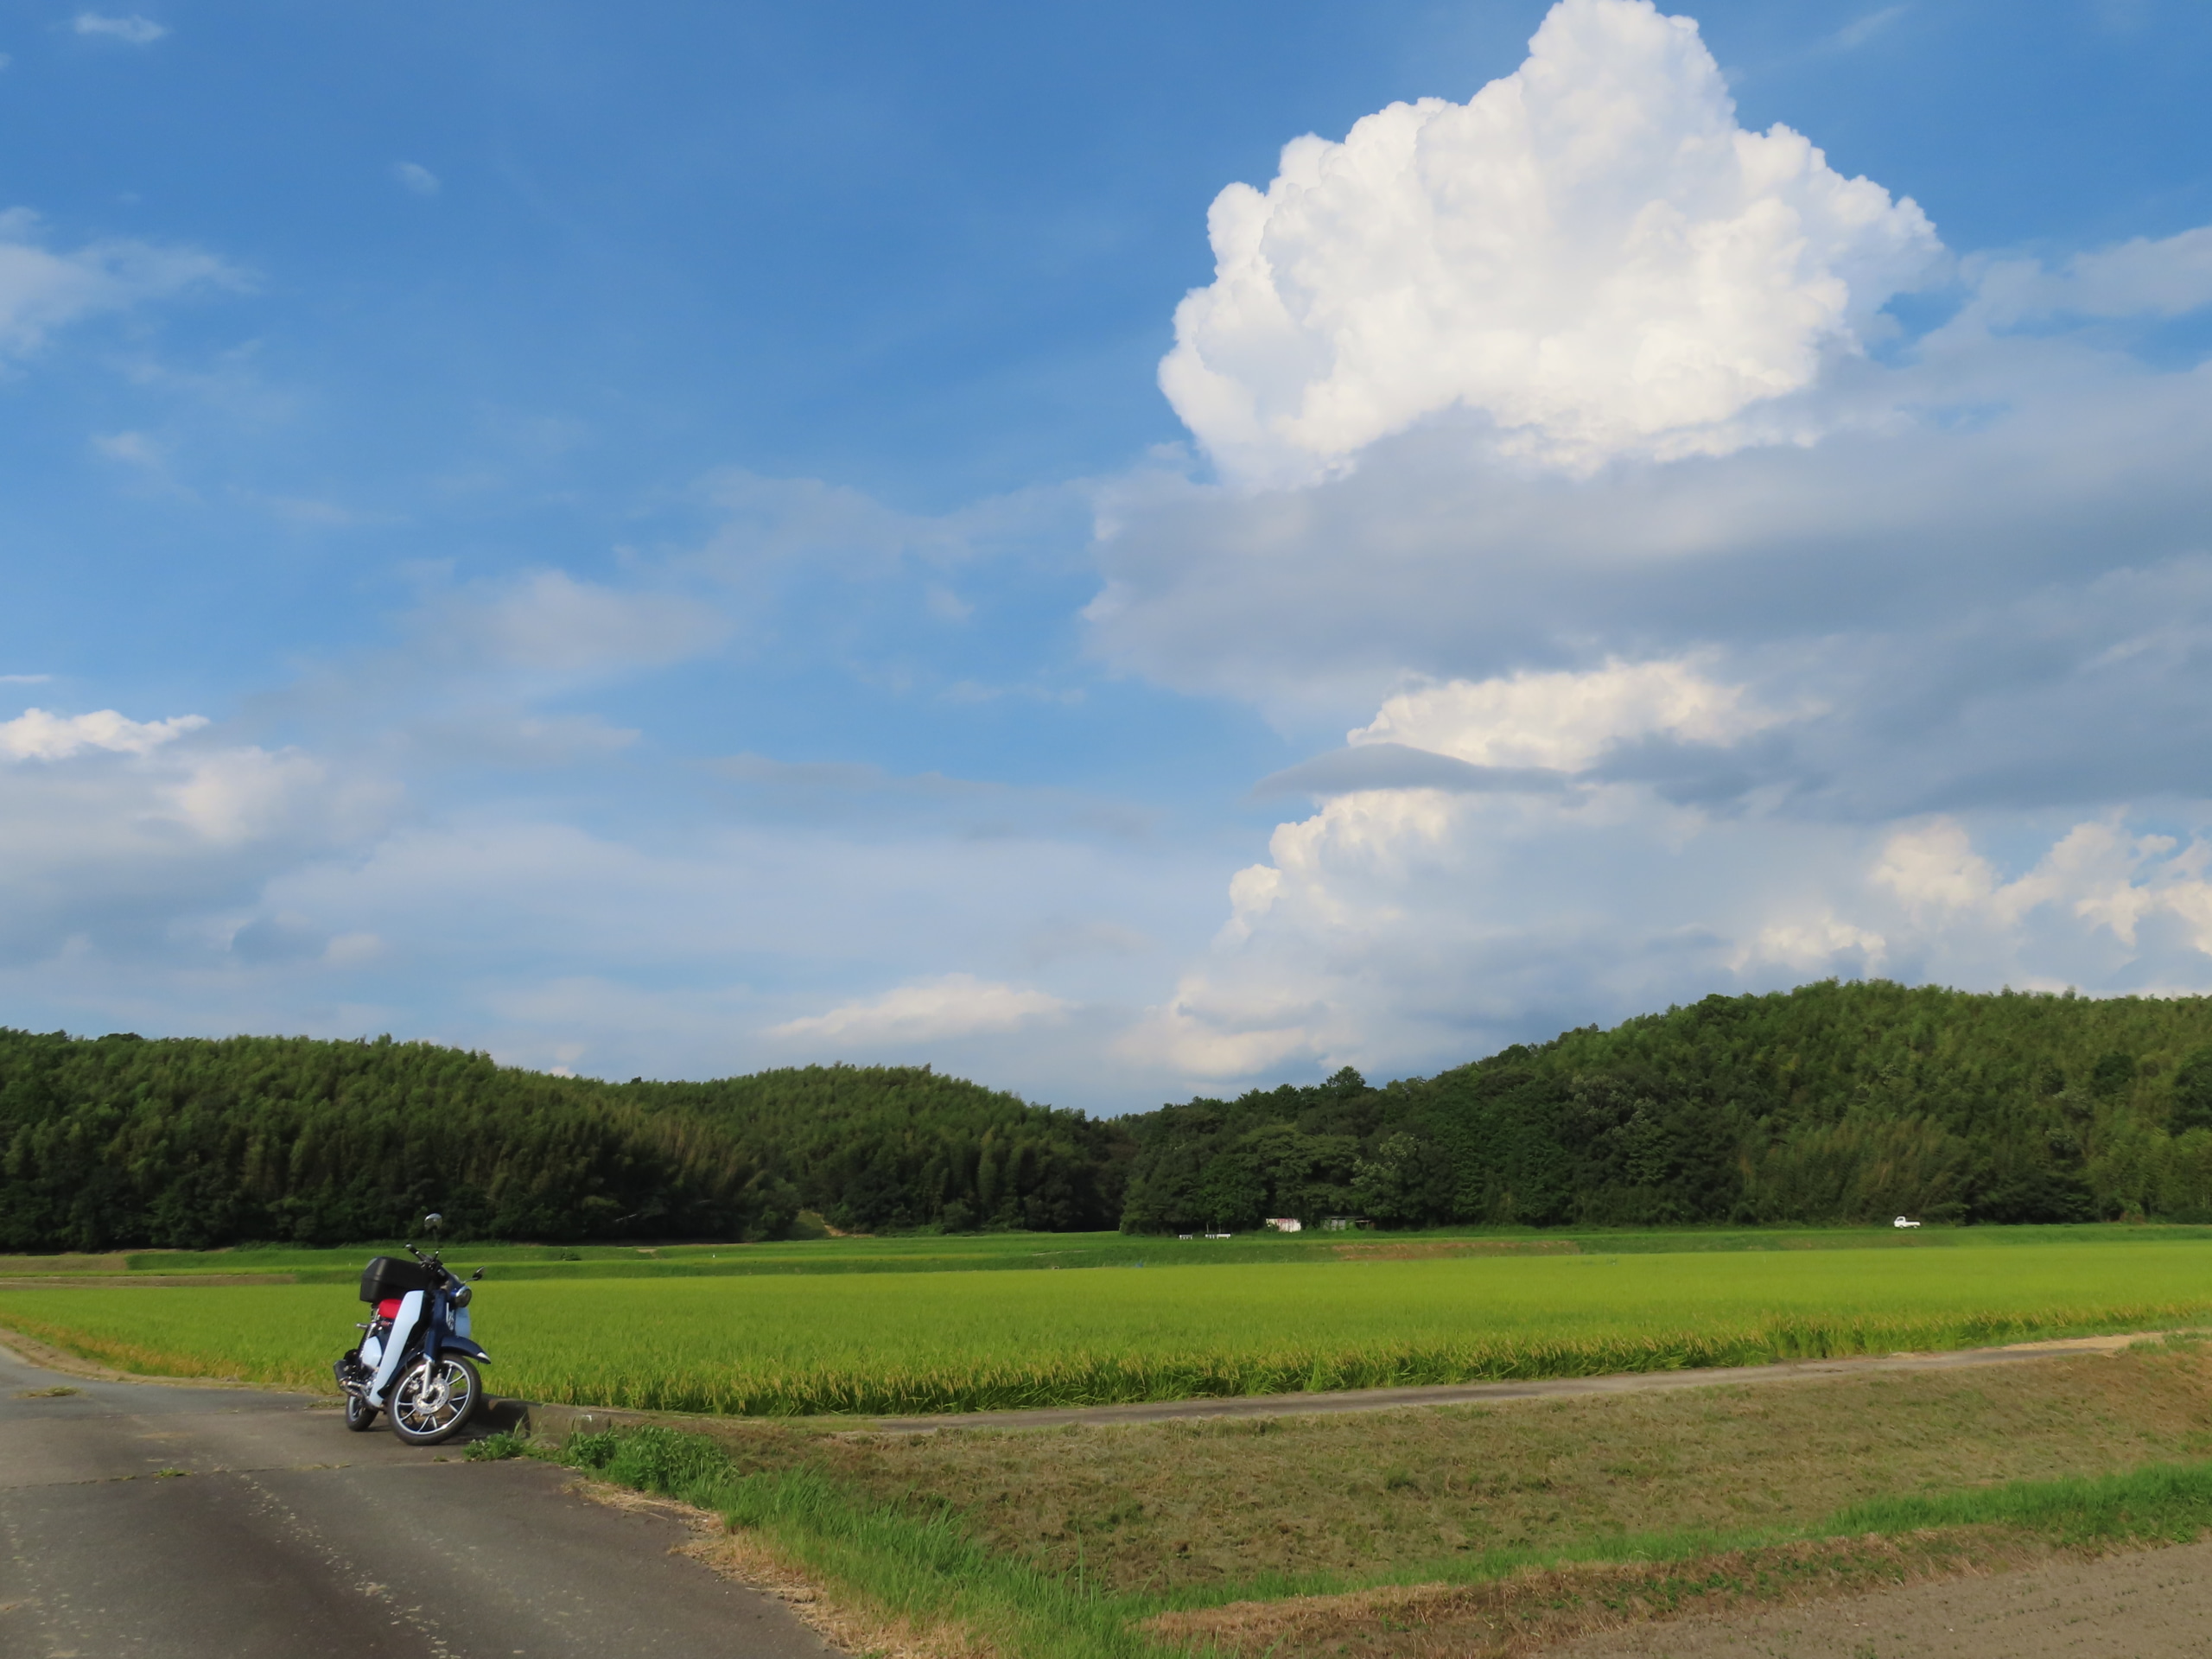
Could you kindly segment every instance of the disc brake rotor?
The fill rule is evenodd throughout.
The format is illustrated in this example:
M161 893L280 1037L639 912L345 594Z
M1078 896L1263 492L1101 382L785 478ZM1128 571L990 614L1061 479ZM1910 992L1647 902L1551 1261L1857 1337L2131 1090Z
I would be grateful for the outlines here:
M402 1388L403 1407L411 1417L435 1419L449 1406L453 1391L448 1377L443 1373L429 1375L418 1371L416 1375L421 1380L410 1379L411 1386Z

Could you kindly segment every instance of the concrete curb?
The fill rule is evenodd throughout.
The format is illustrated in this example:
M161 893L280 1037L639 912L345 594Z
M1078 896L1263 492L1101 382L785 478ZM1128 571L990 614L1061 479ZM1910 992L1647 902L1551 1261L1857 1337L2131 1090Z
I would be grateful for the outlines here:
M512 1432L563 1443L575 1434L601 1432L607 1428L684 1421L683 1414L571 1406L505 1399L487 1399L477 1414L476 1422L487 1433Z

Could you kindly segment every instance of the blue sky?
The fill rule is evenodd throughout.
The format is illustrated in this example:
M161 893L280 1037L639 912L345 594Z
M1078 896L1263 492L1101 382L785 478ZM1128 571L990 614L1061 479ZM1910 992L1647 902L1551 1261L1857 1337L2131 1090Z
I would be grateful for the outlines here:
M598 1075L698 1076L815 1059L917 1059L1102 1111L1355 1065L1387 1077L1676 1000L1838 973L2133 991L2212 989L2206 700L2212 174L2202 97L2212 14L2188 0L1703 7L1693 29L1622 0L1566 4L1022 7L178 6L0 14L0 1022L47 1029L418 1035Z

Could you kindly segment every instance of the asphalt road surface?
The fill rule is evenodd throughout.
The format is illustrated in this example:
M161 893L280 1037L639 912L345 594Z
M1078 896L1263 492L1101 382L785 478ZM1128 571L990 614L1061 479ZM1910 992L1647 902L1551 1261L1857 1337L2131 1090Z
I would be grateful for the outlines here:
M408 1448L385 1429L352 1434L328 1403L256 1390L99 1382L37 1370L0 1349L0 1659L820 1659L835 1652L778 1601L740 1587L673 1550L690 1535L671 1517L613 1509L568 1491L568 1472L530 1459L468 1463L458 1447Z

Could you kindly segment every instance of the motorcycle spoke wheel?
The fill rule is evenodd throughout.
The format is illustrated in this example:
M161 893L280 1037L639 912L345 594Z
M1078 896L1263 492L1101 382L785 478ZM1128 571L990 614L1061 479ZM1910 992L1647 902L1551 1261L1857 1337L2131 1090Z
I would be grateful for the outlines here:
M411 1445L429 1445L442 1441L460 1430L472 1415L481 1393L480 1378L473 1363L464 1358L447 1354L434 1365L419 1357L405 1369L389 1393L386 1406L395 1435Z

